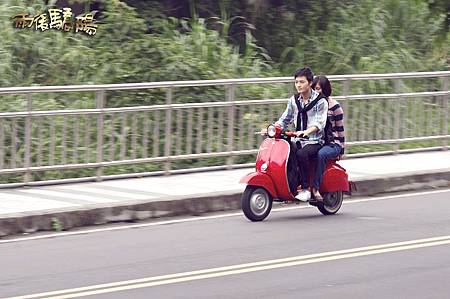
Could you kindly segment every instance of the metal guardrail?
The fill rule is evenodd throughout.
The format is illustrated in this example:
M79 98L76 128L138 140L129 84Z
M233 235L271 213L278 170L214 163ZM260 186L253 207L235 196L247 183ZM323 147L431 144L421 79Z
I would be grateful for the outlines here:
M121 84L0 88L0 95L26 95L26 111L14 112L0 112L0 175L23 175L23 182L14 185L33 184L33 174L41 172L92 168L96 169L96 176L74 178L63 181L100 180L110 178L190 171L189 169L172 169L172 163L185 160L219 158L225 159L225 165L216 165L216 168L249 165L245 163L236 166L235 161L237 157L255 154L261 139L253 134L256 122L261 121L268 123L277 119L286 105L286 99L236 100L236 86L241 85L274 83L281 84L293 82L291 77L183 81ZM329 76L330 81L341 83L341 95L333 97L344 106L348 147L375 145L392 145L392 149L381 153L401 151L399 144L437 140L442 141L442 150L448 147L449 108L448 104L450 71L435 72L352 75ZM33 93L95 92L96 109L75 109L44 111L33 110ZM165 89L167 102L163 105L109 108L105 104L108 90ZM225 86L225 101L216 102L173 104L174 89L202 86ZM362 80L394 80L395 93L349 95L351 82ZM441 90L435 91L401 93L400 84L402 79L442 78ZM106 167L164 162L164 169L142 173L128 173L116 175L104 175ZM53 184L63 180L47 180ZM359 153L355 155L371 155L374 153Z

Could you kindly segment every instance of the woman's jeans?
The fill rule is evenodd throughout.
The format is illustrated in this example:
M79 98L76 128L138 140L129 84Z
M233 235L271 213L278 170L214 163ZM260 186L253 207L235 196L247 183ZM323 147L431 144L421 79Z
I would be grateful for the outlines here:
M325 168L326 164L328 160L337 159L340 154L342 149L340 145L336 144L328 144L330 145L325 145L319 150L318 155L317 166L313 182L312 187L318 190L322 182L323 175Z

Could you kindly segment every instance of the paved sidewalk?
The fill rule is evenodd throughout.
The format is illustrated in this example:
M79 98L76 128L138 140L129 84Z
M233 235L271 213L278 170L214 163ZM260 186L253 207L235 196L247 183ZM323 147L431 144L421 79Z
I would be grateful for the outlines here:
M98 182L83 183L9 189L0 189L0 236L18 233L52 229L52 220L57 219L65 229L78 226L120 221L132 221L155 217L181 215L185 214L198 215L206 212L235 209L240 209L240 197L245 186L239 183L239 178L254 170L252 168L230 170L129 179L113 180ZM378 193L450 186L450 151L436 151L432 152L348 159L339 162L348 172L351 180L355 181L358 189L357 195L373 195Z

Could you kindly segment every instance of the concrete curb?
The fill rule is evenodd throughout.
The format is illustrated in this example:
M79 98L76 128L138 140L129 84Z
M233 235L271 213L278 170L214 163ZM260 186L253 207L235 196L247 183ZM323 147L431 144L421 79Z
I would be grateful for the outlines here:
M198 194L194 196L184 197L172 197L156 201L130 201L118 204L95 204L76 209L65 209L42 211L31 213L21 213L4 215L0 217L0 237L15 234L55 230L59 228L65 230L76 227L127 221L138 221L153 218L186 215L200 215L204 213L240 209L241 190L227 192ZM362 180L354 180L358 189L353 192L353 196L369 196L382 193L446 187L450 187L450 169L443 169L431 172L413 173L406 173L399 175L366 178Z
M375 176L366 178L362 180L355 180L358 189L352 194L358 196L370 196L383 193L406 191L435 188L450 187L450 169L440 169L438 170L419 172L412 172L387 176Z

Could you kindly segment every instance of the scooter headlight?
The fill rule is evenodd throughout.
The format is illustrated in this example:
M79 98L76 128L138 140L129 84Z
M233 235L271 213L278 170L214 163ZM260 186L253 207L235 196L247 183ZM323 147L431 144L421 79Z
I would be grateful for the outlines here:
M267 132L268 136L272 138L275 137L276 133L276 127L273 125L269 125L267 129Z

